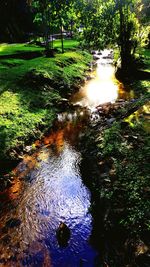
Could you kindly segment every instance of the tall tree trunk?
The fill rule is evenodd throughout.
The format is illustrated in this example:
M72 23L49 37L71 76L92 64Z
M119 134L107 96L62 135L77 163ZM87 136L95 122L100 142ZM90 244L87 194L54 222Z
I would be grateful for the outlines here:
M51 35L51 23L50 10L48 10L48 33L49 45L49 49L52 49L53 48L52 44Z
M53 38L54 30L53 32L53 27L52 25L52 30L51 39L52 37L51 42L51 46L53 50L54 47L54 42Z
M120 50L121 62L121 67L122 69L126 68L126 62L125 57L126 59L125 50L125 41L124 39L125 35L124 37L125 32L124 25L125 27L124 22L124 16L123 11L122 0L120 0L119 3L119 7L120 23L120 46L121 52Z
M61 31L61 43L62 53L64 53L64 45L63 34L63 30L62 19L60 19Z
M46 51L49 51L49 11L46 11L45 14L45 25L46 33L45 38L46 36Z
M130 38L131 36L132 26L133 25L129 24L128 17L129 10L127 9L129 8L127 4L121 0L119 0L119 7L120 25L120 49L121 63L121 67L123 70L127 70L130 66L130 65L132 58L132 46Z

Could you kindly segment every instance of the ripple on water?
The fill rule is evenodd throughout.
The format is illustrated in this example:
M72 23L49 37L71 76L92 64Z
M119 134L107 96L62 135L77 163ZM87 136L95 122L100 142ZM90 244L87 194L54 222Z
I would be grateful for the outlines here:
M38 253L47 253L53 262L53 266L66 266L65 264L72 266L79 266L80 262L82 258L88 261L88 262L93 261L96 254L89 244L89 242L92 226L92 218L88 211L90 204L90 194L88 190L83 184L80 175L79 166L81 158L80 154L75 150L65 141L62 151L57 155L49 148L43 147L37 157L38 165L36 164L34 169L28 175L28 181L24 192L16 209L12 211L9 215L7 214L3 219L8 224L13 225L9 219L10 216L16 218L14 227L7 227L7 230L3 237L9 236L9 243L3 242L2 251L3 249L3 258L7 259L15 255L19 252L19 258L22 259L22 265L30 265ZM71 233L67 248L60 248L56 237L56 231L61 222L65 222ZM35 249L31 249L35 243L36 244ZM26 256L24 256L24 251L26 251ZM43 260L42 256L38 256Z

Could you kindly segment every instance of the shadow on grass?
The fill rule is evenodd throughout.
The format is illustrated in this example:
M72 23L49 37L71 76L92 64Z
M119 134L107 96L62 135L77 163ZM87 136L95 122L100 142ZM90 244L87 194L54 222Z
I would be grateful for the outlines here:
M149 72L142 70L137 70L135 73L135 78L138 80L150 80L150 72Z
M136 69L131 69L123 70L119 68L118 68L115 74L116 78L121 81L125 81L129 82L133 80L133 81L138 80L136 81L142 80L140 81L145 80L150 81L150 72L144 70Z
M0 59L21 59L28 60L43 56L43 53L39 51L33 52L35 51L27 52L21 51L23 52L15 53L17 54L7 55L2 55L1 54Z

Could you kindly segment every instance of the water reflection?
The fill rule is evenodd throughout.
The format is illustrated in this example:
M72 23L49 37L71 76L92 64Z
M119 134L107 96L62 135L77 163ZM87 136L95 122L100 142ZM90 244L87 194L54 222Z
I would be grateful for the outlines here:
M102 53L97 61L97 67L95 73L95 77L86 83L84 87L81 88L79 92L78 92L73 96L71 100L73 103L77 103L83 106L89 107L91 109L95 108L94 107L107 102L114 102L118 99L116 98L130 99L134 97L133 91L127 90L125 90L125 88L123 84L118 81L115 77L115 68L113 65L113 55L111 50L107 50L102 51Z
M88 190L83 184L80 175L79 166L81 158L80 153L73 148L73 144L80 130L80 123L73 125L68 122L64 128L52 133L43 139L44 144L32 157L28 156L19 165L14 172L16 181L20 181L20 184L17 183L9 189L9 197L12 208L7 211L1 216L0 223L1 227L0 240L1 240L0 247L1 254L0 257L0 263L7 264L7 266L79 266L82 262L86 262L86 266L94 266L94 260L96 256L96 252L92 248L89 243L90 236L92 228L92 218L89 212L90 202L90 194ZM66 246L60 246L56 233L61 222L65 223L70 232L70 236L67 240ZM15 190L17 193L18 198L14 198Z
M127 86L126 84L126 86L122 83L118 81L118 98L126 100L134 99L135 95L134 91L132 90L131 89L128 84Z

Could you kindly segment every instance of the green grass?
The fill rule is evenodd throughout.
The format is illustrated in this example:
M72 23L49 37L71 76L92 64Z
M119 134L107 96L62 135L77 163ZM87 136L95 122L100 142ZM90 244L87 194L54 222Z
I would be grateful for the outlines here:
M73 83L74 78L79 77L81 78L81 76L85 70L85 65L89 62L91 58L87 53L79 52L67 52L63 54L57 54L55 58L51 58L41 57L30 60L17 60L11 59L9 60L9 64L14 64L14 67L10 68L7 66L8 60L2 60L0 66L1 73L0 80L1 87L0 91L2 91L7 88L15 88L18 82L24 77L26 73L32 69L41 70L43 70L48 73L49 77L52 79L68 79L65 77L70 77Z
M0 56L6 55L10 55L19 53L28 52L42 51L45 49L38 46L26 44L7 44L3 43L5 44L0 44Z
M12 44L2 43L4 44L0 44L0 56L8 55L12 56L11 55L20 53L29 52L44 51L44 47L36 46L37 45L25 44ZM64 40L64 49L73 49L78 47L79 43L77 40L68 39L70 40ZM61 48L61 40L54 40L54 48Z
M20 93L15 93L11 91L6 91L1 95L0 102L0 142L0 148L1 146L0 156L3 157L10 149L15 148L19 146L23 146L30 136L35 136L40 137L41 133L37 128L38 124L43 125L46 123L45 118L47 118L51 122L55 115L53 110L49 110L40 108L34 109L29 109L29 104L28 106L27 98L23 101L22 97ZM32 97L30 91L28 97Z
M68 40L64 40L64 49L70 49L77 48L79 44L80 43L76 40L72 39L70 40L71 39ZM54 43L54 48L61 48L61 40L55 40Z
M139 48L137 51L136 56L138 59L142 59L142 60L144 64L139 68L144 72L150 72L150 49L143 48ZM133 87L137 93L138 95L142 95L146 93L146 94L148 93L149 95L150 91L150 80L146 79L148 80L141 79L143 80L138 80L134 81L133 86Z
M4 59L0 60L0 158L4 158L8 155L8 158L15 156L12 152L16 148L25 146L30 138L35 139L41 137L44 131L50 128L58 110L56 107L56 102L72 90L73 86L82 79L87 68L87 63L91 61L91 57L88 53L80 51L73 51L69 50L62 54L59 53L53 58L40 57L28 60L12 58ZM24 47L30 51L30 49L42 49L40 48L31 46L27 46L23 44L15 45L1 45L1 52L6 55L14 53L16 54L16 51L24 51ZM67 41L65 46L70 48L76 41ZM58 47L60 44L58 41L57 43Z
M138 49L136 56L139 57L141 57L141 55L145 65L142 69L145 71L146 71L150 72L150 49L143 48L139 48L141 49Z

